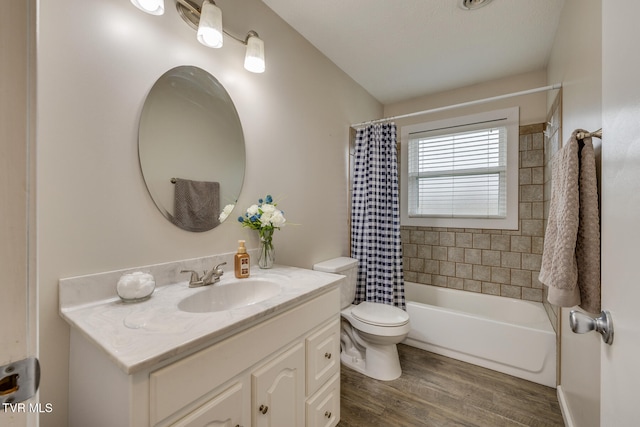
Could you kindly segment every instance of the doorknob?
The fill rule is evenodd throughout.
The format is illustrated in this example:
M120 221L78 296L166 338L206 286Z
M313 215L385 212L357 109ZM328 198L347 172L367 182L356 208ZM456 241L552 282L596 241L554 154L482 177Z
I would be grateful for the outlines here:
M608 311L602 311L599 317L593 318L583 313L576 310L571 310L569 317L569 322L571 329L574 333L583 334L591 331L595 331L601 334L603 340L606 344L611 345L613 341L614 334L612 318Z

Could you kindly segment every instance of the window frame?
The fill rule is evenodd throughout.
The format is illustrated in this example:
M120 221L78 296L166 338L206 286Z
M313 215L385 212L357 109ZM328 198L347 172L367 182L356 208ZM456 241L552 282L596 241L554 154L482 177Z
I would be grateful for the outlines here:
M401 176L400 183L401 225L410 226L465 228L517 230L519 225L518 211L519 207L519 106L504 109L489 111L481 113L427 122L401 127ZM447 133L463 132L469 129L488 128L498 126L507 128L506 143L506 179L507 183L506 194L506 216L502 218L442 217L432 216L409 216L408 196L409 180L409 173L408 146L412 135L426 132L452 129ZM484 123L488 124L485 126L477 126Z

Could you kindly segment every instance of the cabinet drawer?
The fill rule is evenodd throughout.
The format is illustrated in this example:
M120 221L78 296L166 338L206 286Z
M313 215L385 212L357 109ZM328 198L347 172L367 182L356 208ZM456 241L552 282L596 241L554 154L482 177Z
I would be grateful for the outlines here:
M217 395L208 402L171 426L172 427L199 427L204 426L213 427L217 426L221 427L232 426L248 426L250 418L246 409L249 402L248 378L245 378L236 382Z
M340 419L340 377L337 373L319 392L307 401L306 414L306 427L331 427L336 426Z
M316 392L326 381L339 371L340 361L340 318L338 317L327 325L311 335L306 340L306 345L307 363L306 370L307 374L306 383L306 395L310 396Z

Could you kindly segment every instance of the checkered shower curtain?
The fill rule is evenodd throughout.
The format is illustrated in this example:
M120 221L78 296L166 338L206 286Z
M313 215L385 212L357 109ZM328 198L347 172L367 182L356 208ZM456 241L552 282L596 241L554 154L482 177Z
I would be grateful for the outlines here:
M358 260L358 272L356 296L354 302L370 301L394 305L405 310L405 303L400 225L396 131L396 124L375 124L357 130L354 166L351 219L351 256Z

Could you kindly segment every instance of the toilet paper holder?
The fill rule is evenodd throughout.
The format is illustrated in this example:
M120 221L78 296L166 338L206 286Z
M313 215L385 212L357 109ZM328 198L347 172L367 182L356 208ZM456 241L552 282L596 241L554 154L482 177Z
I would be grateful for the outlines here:
M613 341L614 335L613 322L609 311L602 311L600 316L594 318L586 314L576 310L571 310L569 316L569 324L571 329L574 333L583 334L591 331L595 331L601 334L603 340L606 344L611 345Z

